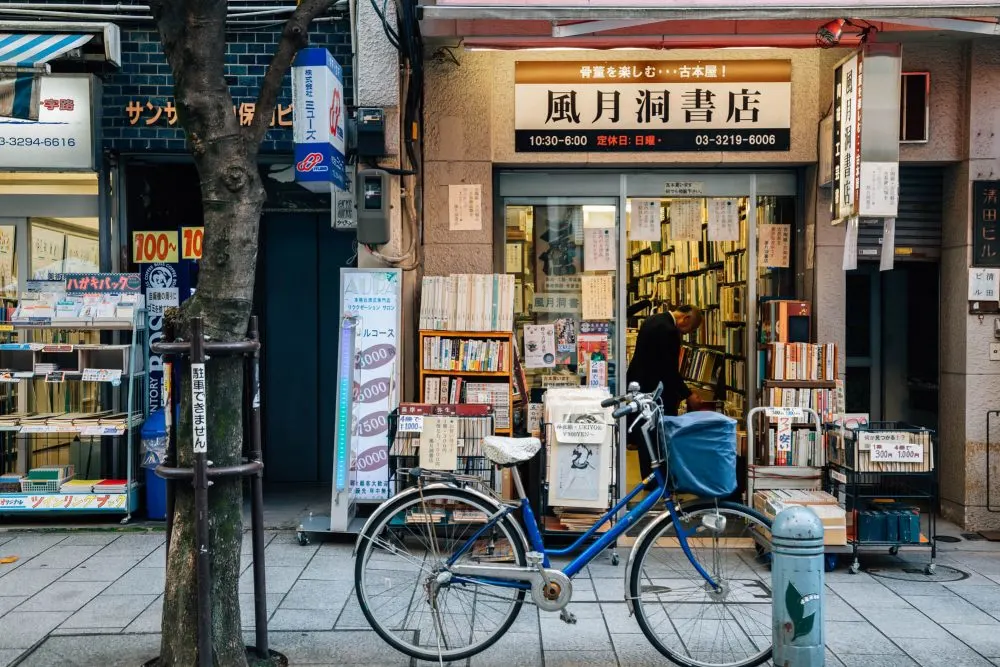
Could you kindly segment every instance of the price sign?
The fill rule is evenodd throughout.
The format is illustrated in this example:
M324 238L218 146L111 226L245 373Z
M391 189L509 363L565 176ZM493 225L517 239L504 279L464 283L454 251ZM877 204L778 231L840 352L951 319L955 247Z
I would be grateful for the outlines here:
M424 417L421 415L400 415L398 423L398 432L405 433L419 433L423 431L423 423Z
M188 260L200 260L202 256L203 247L204 227L183 227L181 231L182 248L181 249L181 258Z
M797 420L804 420L806 417L806 413L804 409L796 407L766 407L765 412L766 416L773 419L776 418L783 418Z
M174 263L178 261L178 240L176 231L142 231L133 233L133 263Z
M601 444L605 441L607 428L608 424L596 423L556 423L555 428L557 441L567 443Z
M789 452L792 448L792 419L785 417L778 418L776 450L780 452Z
M922 445L896 441L881 441L871 443L871 460L874 462L889 462L922 463L924 454Z

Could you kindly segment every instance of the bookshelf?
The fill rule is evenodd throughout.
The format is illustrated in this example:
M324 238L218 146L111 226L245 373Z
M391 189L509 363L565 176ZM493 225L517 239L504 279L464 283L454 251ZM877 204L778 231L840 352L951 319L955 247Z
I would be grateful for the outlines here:
M520 397L515 380L515 373L518 365L512 332L488 332L421 330L419 334L419 348L421 355L419 374L420 404L488 404L493 406L496 423L495 432L500 435L513 434L514 404Z

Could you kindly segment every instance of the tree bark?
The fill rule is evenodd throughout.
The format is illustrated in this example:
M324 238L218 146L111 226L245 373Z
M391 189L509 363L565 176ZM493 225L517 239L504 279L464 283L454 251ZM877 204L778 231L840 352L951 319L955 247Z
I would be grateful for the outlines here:
M260 90L254 121L248 129L241 128L225 78L227 0L153 0L150 4L174 78L175 102L200 177L204 219L204 244L196 295L183 305L176 321L178 334L186 338L191 317L203 317L205 334L215 341L244 340L252 305L260 218L266 197L255 159L275 106L281 83L298 50L307 44L309 23L329 6L332 0L303 0L288 22ZM242 529L242 479L217 479L209 490L213 665L239 667L247 664L241 626L238 585ZM167 666L192 667L197 664L197 624L193 486L178 484L164 597L160 664ZM215 467L240 464L243 447L242 412L243 378L241 358L211 359L206 363L209 460ZM190 376L182 384L181 410L177 434L179 467L192 467Z

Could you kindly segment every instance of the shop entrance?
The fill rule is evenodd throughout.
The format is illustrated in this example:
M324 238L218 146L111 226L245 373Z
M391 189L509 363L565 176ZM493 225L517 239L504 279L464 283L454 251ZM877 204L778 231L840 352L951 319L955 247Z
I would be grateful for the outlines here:
M262 323L262 387L264 458L267 483L272 484L307 484L331 481L337 362L337 335L340 287L340 268L346 266L355 253L350 237L331 229L329 213L301 213L287 211L267 214L262 219L257 290L257 311Z

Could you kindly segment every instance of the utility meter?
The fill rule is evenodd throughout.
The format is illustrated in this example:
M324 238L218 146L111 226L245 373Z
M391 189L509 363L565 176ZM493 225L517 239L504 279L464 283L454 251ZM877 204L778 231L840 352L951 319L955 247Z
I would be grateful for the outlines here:
M357 201L357 242L369 245L384 245L390 241L390 180L388 172L378 169L358 170L355 186Z

